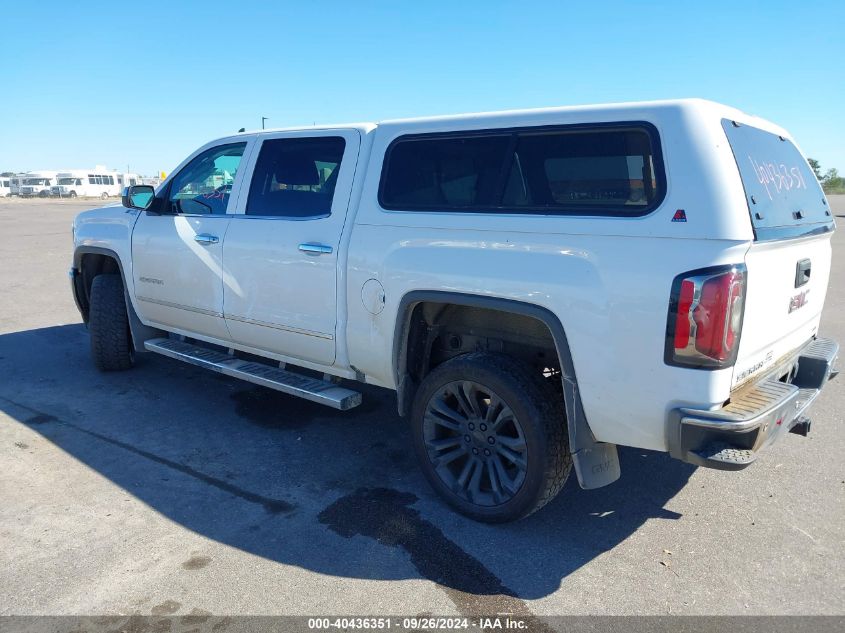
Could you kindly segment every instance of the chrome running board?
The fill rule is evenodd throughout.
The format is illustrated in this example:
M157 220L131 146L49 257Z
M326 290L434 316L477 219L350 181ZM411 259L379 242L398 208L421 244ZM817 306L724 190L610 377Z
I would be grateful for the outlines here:
M332 382L308 377L287 370L257 362L240 359L218 351L168 338L156 338L144 342L145 348L149 351L220 373L341 410L348 410L361 404L362 398L361 393L339 386Z

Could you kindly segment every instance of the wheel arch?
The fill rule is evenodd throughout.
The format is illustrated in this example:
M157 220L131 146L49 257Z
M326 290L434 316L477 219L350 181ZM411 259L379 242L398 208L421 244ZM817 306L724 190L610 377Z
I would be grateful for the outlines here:
M470 308L477 308L534 319L544 325L548 330L553 340L565 383L569 381L573 384L577 384L573 363L566 335L560 320L549 310L540 306L511 299L451 291L419 290L406 293L399 304L394 335L392 366L399 396L400 415L406 414L410 394L402 391L408 389L407 384L403 389L403 383L407 383L408 377L409 337L412 325L411 320L417 307L424 303L433 303Z
M129 286L121 258L115 251L104 247L88 246L80 246L75 249L73 258L72 283L74 299L86 325L87 323L91 285L95 276L105 273L120 274L123 285L130 330L135 351L141 353L145 352L144 341L167 335L164 331L144 325L139 318L129 295Z
M547 308L533 304L506 298L449 291L415 290L404 295L399 304L394 334L392 365L397 392L397 403L400 416L407 416L417 386L408 369L409 347L414 343L409 340L412 329L412 320L416 307L427 302L493 310L507 314L513 314L538 321L546 327L551 335L560 366L569 444L579 482L582 488L597 488L616 481L621 473L615 445L597 442L590 428L583 406L569 344L563 325L557 316Z

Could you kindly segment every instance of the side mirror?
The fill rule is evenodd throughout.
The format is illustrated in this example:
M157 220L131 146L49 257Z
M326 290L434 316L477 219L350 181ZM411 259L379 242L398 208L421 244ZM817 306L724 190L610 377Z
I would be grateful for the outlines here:
M155 192L153 187L148 185L135 185L124 188L122 196L122 205L127 208L142 210L146 210L150 205L154 197Z

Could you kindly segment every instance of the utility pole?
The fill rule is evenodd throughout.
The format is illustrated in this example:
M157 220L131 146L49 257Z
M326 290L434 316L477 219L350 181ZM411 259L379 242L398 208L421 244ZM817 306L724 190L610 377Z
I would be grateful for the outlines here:
M262 130L266 128L265 127L264 123L267 119L268 121L268 117L261 116L261 124Z

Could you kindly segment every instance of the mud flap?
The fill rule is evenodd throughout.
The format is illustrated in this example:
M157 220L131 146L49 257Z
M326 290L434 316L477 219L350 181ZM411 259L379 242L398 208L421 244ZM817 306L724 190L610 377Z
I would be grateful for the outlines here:
M585 416L575 381L564 374L563 383L567 415L570 450L580 487L584 489L596 489L615 482L622 475L616 445L596 441L590 429Z
M614 482L620 477L621 473L616 444L611 444L594 442L590 448L584 448L573 454L573 460L580 487L584 489L593 489L602 487Z

